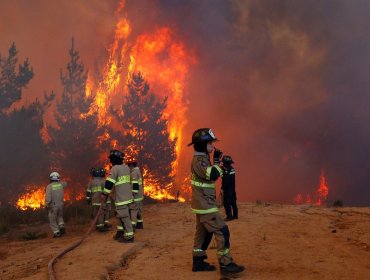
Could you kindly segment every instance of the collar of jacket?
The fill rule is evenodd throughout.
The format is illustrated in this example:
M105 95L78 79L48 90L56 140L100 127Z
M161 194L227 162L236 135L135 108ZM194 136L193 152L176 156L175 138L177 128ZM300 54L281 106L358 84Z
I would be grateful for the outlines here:
M207 156L207 153L202 152L194 151L194 156L197 156L202 155L203 156Z

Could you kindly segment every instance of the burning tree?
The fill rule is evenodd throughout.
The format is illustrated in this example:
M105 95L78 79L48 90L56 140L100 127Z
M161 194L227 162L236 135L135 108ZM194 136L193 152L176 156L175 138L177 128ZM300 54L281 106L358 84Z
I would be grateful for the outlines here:
M22 98L23 89L26 87L34 75L33 71L27 59L22 64L18 66L18 73L16 70L18 59L18 52L14 43L10 47L8 57L0 57L0 130L7 133L3 135L0 147L0 166L4 175L0 185L1 197L2 203L7 203L6 199L12 199L22 191L29 184L43 181L42 175L49 163L48 158L48 154L42 139L40 132L43 127L43 115L54 95L45 96L45 101L41 102L37 99L28 106L23 106L19 109L10 110L13 104Z
M140 72L131 75L128 85L128 92L121 107L122 111L116 110L112 110L113 114L123 129L123 133L112 133L131 155L137 157L139 164L143 171L144 180L154 182L160 186L160 188L165 188L173 183L174 177L172 173L173 167L172 165L176 158L176 154L175 147L177 139L171 140L168 132L167 121L164 117L164 111L167 105L167 97L160 101L151 93L149 85Z
M49 128L49 133L51 140L48 144L52 155L53 167L57 169L65 179L74 181L69 184L80 188L85 186L89 177L87 175L91 167L96 165L98 161L100 152L98 146L98 142L99 136L103 134L103 128L99 127L97 113L89 113L90 109L93 104L94 97L91 93L88 97L85 92L87 77L87 71L80 59L79 53L75 48L73 38L72 45L69 51L70 60L66 68L66 73L61 72L61 82L63 86L63 91L60 99L57 103L55 115L57 126ZM73 191L75 197L76 193L75 187Z

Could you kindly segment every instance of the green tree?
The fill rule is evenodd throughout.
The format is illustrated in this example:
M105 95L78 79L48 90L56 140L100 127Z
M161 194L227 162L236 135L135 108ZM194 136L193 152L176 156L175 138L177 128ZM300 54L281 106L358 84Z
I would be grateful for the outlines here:
M16 199L24 191L26 186L33 184L39 184L44 181L45 171L48 167L49 163L47 151L42 139L41 130L44 124L43 120L43 116L50 103L53 98L53 94L49 95L45 95L45 101L41 102L37 99L28 106L23 106L19 109L8 110L14 103L22 98L23 90L32 78L34 74L28 60L18 67L18 73L16 70L18 58L18 53L14 42L9 50L9 57L0 57L0 130L4 132L1 138L0 153L0 168L3 174L2 181L0 185L1 198L0 199L2 203L7 203Z
M33 69L30 66L28 59L26 59L23 63L18 65L18 73L16 69L18 61L18 51L14 42L9 49L9 53L8 57L0 57L0 111L2 112L7 109L15 102L21 99L22 95L22 89L25 88L34 75Z
M49 134L51 138L49 145L51 150L53 167L60 172L62 177L68 181L73 188L73 193L81 192L85 187L89 178L89 169L99 163L99 148L98 141L99 137L103 132L103 128L98 128L98 118L97 113L88 113L93 104L94 96L86 97L86 92L87 72L84 65L80 60L79 52L75 49L74 40L72 38L72 45L69 51L70 60L66 67L66 72L61 71L60 79L63 87L63 91L61 97L57 102L55 117L58 126L50 129Z
M128 85L128 93L125 97L122 107L118 110L112 110L113 115L123 128L123 132L112 134L118 141L124 145L124 149L137 158L141 169L146 169L148 172L147 177L150 176L156 180L164 188L169 184L173 183L173 177L170 176L172 169L172 164L176 158L175 146L176 140L171 140L167 129L168 125L167 120L163 117L163 113L167 105L167 97L160 101L157 100L153 93L150 93L150 89L149 85L145 80L142 74L140 73L133 73Z

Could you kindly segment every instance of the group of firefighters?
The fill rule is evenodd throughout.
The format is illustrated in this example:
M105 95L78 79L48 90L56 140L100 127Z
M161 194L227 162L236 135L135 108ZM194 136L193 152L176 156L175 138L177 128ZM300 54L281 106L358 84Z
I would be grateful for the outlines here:
M196 225L193 249L193 263L192 272L207 271L215 271L217 267L206 262L207 256L206 251L214 235L217 245L217 255L221 273L225 275L233 275L243 272L245 267L234 263L230 253L230 231L225 222L238 219L238 209L236 203L235 180L235 170L232 165L234 162L230 156L223 156L222 152L214 147L214 143L218 140L210 128L202 128L195 131L192 136L192 142L187 146L194 145L194 154L191 166L191 177L192 195L191 204L192 212L196 214ZM99 213L96 224L96 228L100 233L110 229L109 218L113 203L117 220L117 231L114 237L117 241L126 243L133 242L135 229L143 229L143 211L142 207L143 195L143 184L140 170L135 159L129 157L124 163L124 153L118 150L111 150L109 157L112 167L107 177L105 168L91 168L92 178L88 184L86 197L88 204L92 205L94 217ZM50 175L50 183L46 189L46 207L49 213L50 226L53 232L54 237L59 237L65 233L65 228L63 218L63 189L68 185L60 180L60 175L53 171ZM219 213L219 205L216 200L216 190L215 181L221 177L222 180L221 194L226 215L224 220ZM213 164L210 160L213 152Z

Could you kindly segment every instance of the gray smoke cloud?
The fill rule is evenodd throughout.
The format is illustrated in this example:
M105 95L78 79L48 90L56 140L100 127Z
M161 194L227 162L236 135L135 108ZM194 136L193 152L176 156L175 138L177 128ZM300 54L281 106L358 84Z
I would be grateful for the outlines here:
M165 25L173 28L189 48L193 49L199 62L191 68L186 90L190 105L188 109L188 122L184 136L190 140L192 131L200 127L212 127L216 134L222 140L217 144L226 154L230 154L236 163L238 200L252 200L259 199L280 202L291 202L296 194L313 194L318 185L320 172L324 171L329 187L329 202L340 198L347 205L370 205L369 131L367 127L370 117L368 106L370 99L369 90L370 40L370 1L290 1L256 0L250 1L194 0L126 1L125 12L134 27L132 36L151 31L156 27ZM59 89L59 70L66 65L71 36L76 37L76 45L88 67L93 68L96 60L112 38L116 20L114 13L117 1L31 1L18 0L0 2L0 53L5 54L11 42L15 41L22 57L29 57L36 74L27 91L29 98L40 96L44 90ZM187 171L192 150L185 147L184 167Z

